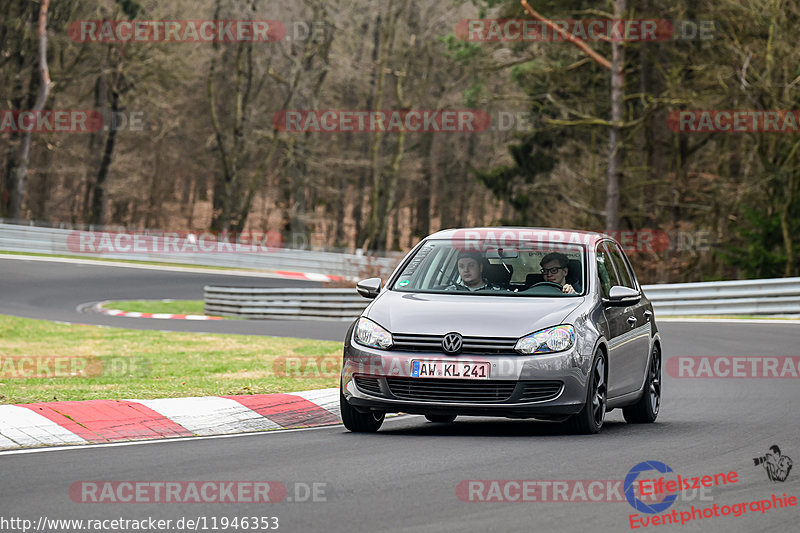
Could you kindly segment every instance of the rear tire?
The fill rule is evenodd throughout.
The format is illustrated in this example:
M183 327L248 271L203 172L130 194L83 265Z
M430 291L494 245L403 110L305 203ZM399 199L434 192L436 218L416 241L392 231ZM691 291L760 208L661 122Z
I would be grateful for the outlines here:
M636 404L623 408L623 415L627 423L653 423L656 419L660 409L661 399L661 355L659 346L655 344L649 365L643 393L641 397Z
M451 423L456 419L456 415L424 415L427 420L431 422L438 423Z
M583 434L595 434L599 432L604 422L607 402L607 388L605 372L605 358L602 351L598 351L595 355L591 371L588 377L586 402L582 410L577 414L570 417L566 422L567 427L574 433Z
M340 413L345 428L352 432L359 432L370 433L377 432L383 422L385 417L385 413L381 412L370 411L366 413L362 413L349 404L340 389Z

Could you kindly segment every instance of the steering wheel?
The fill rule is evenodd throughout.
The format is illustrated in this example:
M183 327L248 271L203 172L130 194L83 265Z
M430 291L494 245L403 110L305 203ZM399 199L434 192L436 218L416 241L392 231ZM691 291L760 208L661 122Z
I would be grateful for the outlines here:
M545 288L557 289L559 293L563 293L563 288L559 283L546 281L542 281L534 284L526 290L531 290L536 287L541 287Z

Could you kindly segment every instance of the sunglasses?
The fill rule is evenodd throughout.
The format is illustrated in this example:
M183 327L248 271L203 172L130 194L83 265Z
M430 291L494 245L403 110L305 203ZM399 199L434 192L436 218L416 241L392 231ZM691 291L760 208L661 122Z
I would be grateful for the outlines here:
M543 268L541 269L541 273L544 274L548 273L552 275L558 274L559 270L566 268L567 267L554 267L549 269Z

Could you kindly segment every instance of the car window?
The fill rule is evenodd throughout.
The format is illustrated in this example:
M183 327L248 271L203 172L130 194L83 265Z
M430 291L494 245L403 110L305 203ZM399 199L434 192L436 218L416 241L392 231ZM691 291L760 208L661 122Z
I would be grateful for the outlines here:
M636 289L632 274L626 261L618 247L613 243L609 242L605 242L604 245L614 265L620 285L634 289Z
M596 253L596 261L600 287L602 297L608 298L611 287L620 284L609 253L602 244L597 244Z
M477 294L534 296L575 296L584 292L584 269L585 249L582 245L533 241L504 241L501 246L489 246L477 251L469 242L447 239L425 241L407 263L393 283L392 289L404 292L467 292ZM550 266L554 260L565 265L562 271L548 276L551 281L555 277L556 281L546 282L542 269L542 263L545 259ZM574 290L575 294L565 294L558 286L559 282L562 287L568 283Z

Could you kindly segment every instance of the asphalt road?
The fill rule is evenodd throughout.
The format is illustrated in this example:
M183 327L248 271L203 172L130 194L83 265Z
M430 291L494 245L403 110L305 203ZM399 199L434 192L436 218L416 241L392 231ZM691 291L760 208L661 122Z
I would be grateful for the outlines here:
M213 517L278 516L281 530L294 532L413 531L519 531L534 532L630 531L629 516L634 510L627 502L472 502L459 500L455 489L463 480L622 480L633 466L645 460L661 461L683 476L699 476L736 471L738 482L709 491L701 501L699 493L676 502L668 512L769 499L772 494L800 496L800 472L793 470L785 483L770 482L763 468L754 466L752 458L764 454L773 443L780 446L783 454L796 460L800 455L800 415L796 380L680 379L664 376L664 406L656 424L647 426L626 425L618 411L612 412L600 435L590 436L564 435L559 425L544 422L463 418L450 425L431 424L420 417L389 418L380 432L373 435L350 434L339 425L312 430L275 432L231 438L166 442L130 446L86 448L17 455L0 455L0 517L79 519L171 519L205 517L208 525ZM121 481L162 481L205 480L278 481L288 488L290 497L305 486L323 483L324 501L259 504L99 504L75 503L68 494L73 483L88 480ZM797 325L705 325L668 323L663 325L666 355L712 355L796 354ZM799 512L796 507L692 522L682 526L658 526L658 531L795 531Z
M239 276L191 272L179 272L87 264L0 258L0 313L30 318L137 329L146 329L300 337L341 341L350 323L329 321L228 320L218 321L192 321L114 317L95 313L82 313L76 309L81 304L106 300L145 299L179 299L202 300L204 285L222 285L272 288L287 287L320 287L319 283L301 280Z
M784 483L769 481L763 467L753 465L753 458L765 454L773 443L795 461L800 459L800 414L796 379L678 379L664 374L664 403L657 424L643 426L626 425L619 411L611 412L601 433L593 436L565 435L557 423L465 418L448 425L434 424L414 415L387 420L381 431L373 435L350 434L340 426L203 440L191 439L124 446L88 447L19 454L0 454L0 531L13 531L9 518L26 518L36 524L41 516L50 519L203 519L211 532L215 516L221 532L222 517L279 517L279 531L306 532L524 531L528 532L631 531L629 517L635 510L626 502L482 502L461 500L455 489L465 480L622 480L633 466L643 461L661 461L683 476L701 476L736 471L738 482L680 499L666 512L735 504L772 498L772 494L800 497L800 472L796 466ZM60 287L35 265L29 265L30 282L1 283L2 312L42 317L42 306L53 309L49 317L70 317L69 306L82 300L130 297L197 297L192 278L140 272L90 272L117 280L122 286L97 288L76 269L65 269L56 277L87 285L83 287ZM77 503L68 491L75 482L90 481L277 481L287 487L293 500L315 482L323 492L313 501L257 504L137 503ZM792 324L723 324L662 322L665 358L687 355L799 355L800 326ZM761 512L749 509L741 516L707 518L685 524L647 527L661 531L797 531L798 506ZM0 262L4 273L15 266Z

